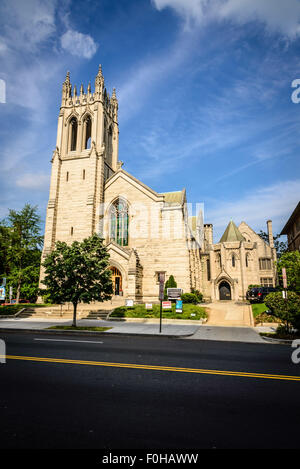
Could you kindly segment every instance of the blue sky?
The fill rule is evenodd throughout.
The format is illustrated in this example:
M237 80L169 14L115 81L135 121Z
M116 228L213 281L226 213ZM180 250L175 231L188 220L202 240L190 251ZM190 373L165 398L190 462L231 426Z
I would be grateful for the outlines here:
M280 231L299 200L300 186L299 157L300 125L300 105L292 102L292 81L300 77L300 0L161 0L2 0L0 7L0 78L6 83L6 103L0 103L1 126L0 132L1 189L0 218L5 217L9 208L21 209L26 202L39 206L41 217L45 218L51 168L50 161L55 144L62 83L69 69L73 85L93 83L101 62L108 92L116 87L119 104L119 123L120 133L119 158L125 163L123 168L160 193L187 188L188 200L194 204L205 202L205 221L214 224L216 242L231 218L237 223L245 219L255 230L266 229L266 220L272 218L275 233Z

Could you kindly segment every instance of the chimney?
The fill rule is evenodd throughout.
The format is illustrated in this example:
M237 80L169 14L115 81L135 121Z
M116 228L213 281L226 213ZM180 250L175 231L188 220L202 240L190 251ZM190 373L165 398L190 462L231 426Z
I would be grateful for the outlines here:
M213 245L213 225L211 224L204 224L204 238L205 240L210 246Z
M269 244L271 248L274 248L274 242L272 228L272 221L270 220L268 220L267 223L268 236L269 240Z

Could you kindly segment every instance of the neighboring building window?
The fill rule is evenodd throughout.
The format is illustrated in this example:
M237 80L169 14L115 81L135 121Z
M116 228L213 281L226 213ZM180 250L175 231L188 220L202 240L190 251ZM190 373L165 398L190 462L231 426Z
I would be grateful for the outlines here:
M232 254L232 267L235 267L236 263L235 256L236 255Z
M90 149L91 147L91 128L92 124L90 116L87 116L84 120L84 149Z
M76 151L77 143L77 127L78 129L77 119L74 117L73 117L70 122L70 130L71 134L70 141L70 151Z
M273 287L273 279L271 278L261 278L260 281L261 285L264 286L269 287Z
M260 258L259 261L259 266L260 270L271 270L272 266L271 265L271 259L269 258Z
M207 280L210 281L211 279L211 272L210 265L210 261L208 258L206 262L207 264Z
M117 201L111 206L110 211L110 239L113 240L117 243L122 246L128 246L128 219L129 221L128 212L128 206L125 201L121 199L117 199Z

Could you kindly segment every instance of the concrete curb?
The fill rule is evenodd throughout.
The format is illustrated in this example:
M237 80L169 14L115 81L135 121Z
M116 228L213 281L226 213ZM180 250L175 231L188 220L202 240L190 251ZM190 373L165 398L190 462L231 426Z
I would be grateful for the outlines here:
M24 308L22 309L16 313L12 315L8 315L4 316L5 315L0 315L0 320L3 319L8 319L15 318L21 314L21 313L27 309L28 308Z
M280 344L287 345L291 345L293 341L294 340L284 339L277 339L262 335L259 334L260 336L261 337L268 342Z
M69 335L82 335L94 337L98 335L116 336L128 336L151 337L179 338L192 336L196 331L192 333L184 334L163 334L134 333L124 332L117 333L105 331L86 331L80 330L76 331L68 330L43 329L28 329L6 328L0 328L0 333L11 333L9 332L18 333L45 334Z

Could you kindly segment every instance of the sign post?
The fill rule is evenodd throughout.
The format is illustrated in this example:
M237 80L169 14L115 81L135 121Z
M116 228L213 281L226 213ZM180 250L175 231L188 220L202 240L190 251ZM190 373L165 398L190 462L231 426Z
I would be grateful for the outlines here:
M159 291L160 309L160 320L159 333L161 333L162 327L162 302L164 299L164 289L165 277L165 273L161 272L159 274Z

